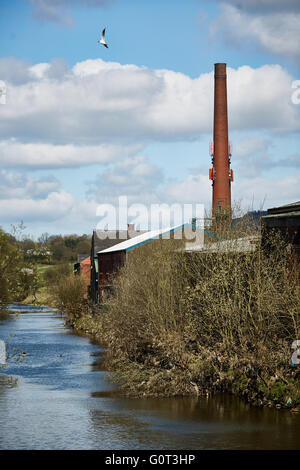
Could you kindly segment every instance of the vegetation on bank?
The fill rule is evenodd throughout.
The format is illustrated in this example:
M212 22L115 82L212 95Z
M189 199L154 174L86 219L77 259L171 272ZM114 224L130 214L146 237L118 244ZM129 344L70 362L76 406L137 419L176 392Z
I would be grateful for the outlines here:
M270 239L267 250L262 248L258 242L254 251L240 251L239 239L254 234L249 228L236 225L232 232L226 233L227 245L211 242L211 249L203 253L184 253L180 248L180 241L156 241L133 250L115 283L115 295L105 300L99 312L95 306L93 312L79 295L75 298L75 292L79 292L80 280L71 277L55 292L68 313L67 298L75 300L70 306L70 320L75 327L92 334L101 342L107 346L106 365L124 393L137 396L163 396L196 394L200 395L220 391L226 391L239 395L254 404L294 408L300 405L300 366L291 367L292 342L300 338L300 293L299 272L290 260L288 248L275 232Z
M28 295L22 301L23 304L29 304L46 305L51 307L55 307L55 301L54 297L52 293L52 285L60 279L66 275L71 273L71 265L67 264L52 265L46 264L35 264L37 280L36 281L36 289Z
M38 281L38 289L34 296L32 294L22 301L22 303L29 304L47 305L59 309L62 313L66 313L70 317L81 316L86 310L87 302L83 302L86 296L88 280L82 276L73 276L73 264L65 263L67 264L49 265L37 265Z
M23 253L19 243L13 235L6 233L0 228L0 308L13 301L21 301L31 293L34 293L37 288L37 276L36 267L32 264L24 259Z
M91 237L85 234L81 235L51 235L44 233L35 241L29 236L24 233L25 227L22 222L12 228L11 233L7 233L0 228L0 308L11 302L20 302L28 304L36 304L53 306L55 300L51 292L52 287L54 283L67 274L70 275L73 270L73 265L77 260L77 254L89 254L91 247Z
M87 289L88 281L83 275L65 274L60 278L55 280L50 287L50 291L53 301L53 305L61 311L61 312L66 314L69 322L71 322L78 318L80 318L90 312L90 305L87 298Z

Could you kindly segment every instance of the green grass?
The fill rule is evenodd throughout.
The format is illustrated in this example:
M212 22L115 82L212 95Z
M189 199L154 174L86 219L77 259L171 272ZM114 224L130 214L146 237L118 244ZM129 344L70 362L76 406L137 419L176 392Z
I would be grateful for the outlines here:
M53 306L53 300L49 294L47 284L44 278L44 275L47 270L54 269L55 265L47 264L36 264L39 282L39 287L37 291L35 296L31 295L28 296L21 302L26 305L31 304L44 305Z

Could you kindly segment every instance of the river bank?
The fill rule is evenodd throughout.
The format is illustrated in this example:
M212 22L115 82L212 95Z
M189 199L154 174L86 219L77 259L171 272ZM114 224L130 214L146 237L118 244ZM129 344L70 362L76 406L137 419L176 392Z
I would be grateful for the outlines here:
M254 364L249 357L244 360L240 358L235 358L235 364L229 369L225 359L222 363L222 357L220 353L209 361L209 351L204 352L195 359L195 354L187 369L174 364L170 367L166 367L166 361L153 351L149 361L148 352L144 351L144 356L138 361L131 362L118 360L107 350L103 360L105 365L110 372L110 377L118 386L122 395L130 397L159 397L182 396L213 396L220 393L228 394L236 396L255 407L264 407L280 409L287 409L294 413L300 413L300 391L299 370L292 370L289 379L277 376L263 379L258 374ZM101 314L97 308L96 311L76 319L70 317L67 322L77 333L87 335L99 344L106 345L109 349L109 341L105 333L105 328ZM206 372L201 374L201 362L205 361ZM214 362L214 368L208 367Z
M12 311L0 318L0 330L2 340L9 339L10 347L27 352L23 361L9 360L6 368L0 371L0 378L12 377L17 380L15 387L5 380L1 381L0 394L0 450L25 449L54 450L125 449L129 450L174 449L238 449L249 450L278 449L299 449L300 416L284 410L254 408L231 395L221 394L205 397L198 396L158 398L150 397L128 398L117 393L113 384L107 380L107 372L103 364L103 348L93 341L65 325L65 318L58 312L47 307L31 306L22 306L18 304L10 306Z
M55 308L55 303L52 297L48 292L46 287L43 287L37 291L35 295L31 294L21 301L21 304L26 305L34 305L47 306Z
M91 335L106 347L105 361L108 369L123 395L141 397L204 396L222 392L237 396L258 407L273 407L299 411L300 401L300 367L292 364L292 343L299 338L300 326L300 283L298 267L291 264L285 244L276 236L270 240L270 248L267 252L260 246L254 251L237 251L235 244L236 239L229 240L225 250L214 250L203 253L186 253L178 248L177 240L157 241L137 248L131 252L119 275L114 278L114 294L101 299L101 312L98 306L92 306L86 298L86 285L80 276L70 276L61 278L53 291L56 307L67 315L70 323L76 330Z

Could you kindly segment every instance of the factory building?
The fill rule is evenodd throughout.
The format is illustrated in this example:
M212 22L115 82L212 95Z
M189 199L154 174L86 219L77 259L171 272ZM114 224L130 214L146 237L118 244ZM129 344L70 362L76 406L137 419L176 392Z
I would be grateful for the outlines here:
M99 230L93 230L91 249L90 260L90 280L89 295L93 302L98 303L98 276L99 272L98 267L98 252L112 247L118 244L122 241L129 240L145 232L146 231L135 230L134 224L128 224L127 230L117 230L113 231Z
M97 253L98 261L98 300L102 298L104 292L111 292L113 288L113 280L121 268L125 263L130 252L136 248L158 239L167 240L174 238L185 240L185 250L188 251L198 250L202 248L203 236L203 231L191 224L186 223L172 227L145 232L135 237L114 245Z
M284 240L289 244L291 252L291 256L300 262L300 201L293 203L268 209L267 214L262 217L262 243L267 244L268 233L272 230L279 231Z

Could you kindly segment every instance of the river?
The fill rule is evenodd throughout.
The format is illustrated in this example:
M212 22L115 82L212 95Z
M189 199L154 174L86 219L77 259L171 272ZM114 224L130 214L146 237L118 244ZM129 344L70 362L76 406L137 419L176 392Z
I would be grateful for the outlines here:
M217 396L210 398L200 398L128 399L117 396L114 387L107 379L107 374L101 367L102 348L86 337L78 336L69 328L65 326L63 317L56 311L46 307L10 305L11 312L0 315L0 339L8 342L8 351L13 353L14 347L16 355L8 360L7 367L0 370L0 449L97 449L112 450L133 449L182 450L207 449L300 449L300 415L284 410L254 408L231 396Z

